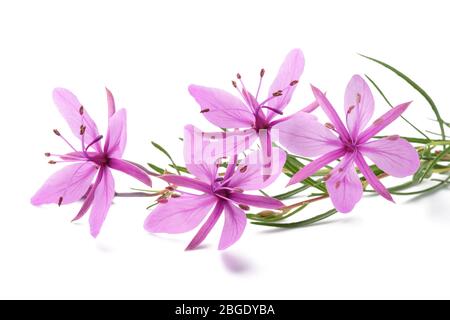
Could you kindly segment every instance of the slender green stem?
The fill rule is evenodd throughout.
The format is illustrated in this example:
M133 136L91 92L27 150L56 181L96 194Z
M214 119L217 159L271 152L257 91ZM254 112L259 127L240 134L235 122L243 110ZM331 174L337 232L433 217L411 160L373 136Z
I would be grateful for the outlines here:
M284 228L294 228L307 226L317 222L325 219L335 214L337 211L336 209L332 209L324 213L305 220L289 223L285 223L263 222L252 222L252 224L258 225L275 227Z

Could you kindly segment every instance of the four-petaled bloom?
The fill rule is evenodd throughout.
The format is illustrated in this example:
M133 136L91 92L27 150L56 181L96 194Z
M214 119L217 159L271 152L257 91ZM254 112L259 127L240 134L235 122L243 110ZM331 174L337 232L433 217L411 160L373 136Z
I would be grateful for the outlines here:
M243 84L240 73L236 75L240 85L240 89L237 81L232 81L233 86L237 89L242 99L220 89L206 87L195 85L189 85L189 91L201 107L201 113L213 124L221 128L236 129L244 129L235 132L219 133L211 133L216 137L218 145L216 149L224 156L230 156L248 149L259 136L264 165L270 169L272 152L272 142L273 138L271 129L276 125L288 119L293 116L278 118L290 101L296 86L304 68L304 57L301 49L293 49L286 57L279 70L278 74L270 88L268 97L262 101L258 101L262 80L265 72L263 68L260 73L260 80L256 95L252 95ZM319 105L315 102L300 111L300 113L311 112ZM272 174L268 169L268 175Z
M226 249L237 241L241 236L246 225L246 213L242 210L248 210L249 206L273 209L277 209L283 206L282 202L273 198L256 195L245 194L244 191L261 189L267 186L275 180L281 172L286 157L285 153L278 148L273 148L274 172L268 179L263 180L262 166L259 160L260 152L251 153L237 165L235 158L231 160L224 174L219 173L217 162L203 161L197 162L195 154L203 151L207 141L195 141L194 128L186 125L184 140L184 152L186 167L196 178L174 175L165 175L160 178L174 185L189 188L201 192L201 194L182 192L180 197L172 198L166 203L159 204L148 217L145 222L145 229L151 232L176 233L188 232L198 226L211 210L210 215L187 247L187 250L194 249L203 241L214 226L224 211L225 217L224 225L218 249Z
M368 158L382 170L393 177L404 177L415 173L420 164L418 154L411 144L398 136L390 136L378 140L368 141L374 136L401 115L406 109L410 103L401 104L390 110L365 129L374 112L374 102L372 94L366 82L359 76L355 74L350 81L346 89L344 102L347 126L345 127L335 110L323 93L316 88L312 87L314 95L331 122L324 126L316 121L311 121L304 117L295 117L278 125L280 140L289 151L304 156L321 156L307 165L291 178L289 184L299 182L313 174L321 168L338 159L343 158L325 179L328 192L336 209L342 212L349 212L361 198L363 191L361 182L354 168L354 163L368 182L378 193L388 200L393 201L389 192L378 179L365 160L364 156ZM331 132L337 132L338 137Z
M76 150L61 134L57 129L53 132L65 141L74 152L60 155L46 153L46 156L52 156L59 157L58 161L50 160L49 163L53 164L59 162L73 163L58 171L50 177L31 199L33 205L56 203L60 205L75 202L85 197L82 207L73 220L79 219L92 207L89 220L91 233L95 238L99 233L115 194L114 180L110 169L114 169L125 173L150 186L151 181L147 173L137 165L121 159L126 143L126 110L122 109L116 112L114 98L107 88L107 94L109 123L107 135L103 147L101 143L102 137L98 132L96 125L74 94L65 89L59 88L53 91L53 99L63 117L65 118L74 134L81 140L81 151Z

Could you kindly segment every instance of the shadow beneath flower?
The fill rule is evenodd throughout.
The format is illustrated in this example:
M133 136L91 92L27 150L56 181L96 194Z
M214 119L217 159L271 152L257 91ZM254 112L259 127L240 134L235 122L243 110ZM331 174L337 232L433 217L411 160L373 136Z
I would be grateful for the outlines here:
M276 227L269 227L261 226L259 227L264 227L268 229L260 230L260 233L265 234L279 233L292 231L300 229L320 227L329 225L342 224L355 224L359 223L360 219L359 217L355 216L341 215L341 217L328 220L325 220L317 222L316 223L301 227L288 228Z
M221 255L221 259L226 270L234 274L244 274L248 273L253 272L254 268L252 264L245 258L241 256L234 253L228 252L222 252Z
M103 243L97 243L96 246L97 250L104 253L110 253L114 251L114 248Z

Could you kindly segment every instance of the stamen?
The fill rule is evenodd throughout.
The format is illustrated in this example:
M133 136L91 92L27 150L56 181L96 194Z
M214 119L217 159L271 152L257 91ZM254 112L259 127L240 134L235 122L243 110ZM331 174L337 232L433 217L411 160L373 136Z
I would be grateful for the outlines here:
M296 80L294 80L290 82L290 86L294 86L300 81Z
M338 181L335 183L335 188L338 189L340 187L341 183L342 182Z
M103 137L104 136L100 135L97 137L90 143L88 145L85 149L86 151L93 145L102 139Z
M263 67L260 71L260 78L264 77L265 73L265 69Z
M241 80L241 76L240 73L236 73L238 74L236 76L238 80Z
M204 109L203 109L199 112L201 113L205 113L210 111L210 109L208 108Z
M358 105L361 101L361 94L359 93L357 93L356 98L356 102Z
M61 205L63 201L63 197L59 197L58 202L58 206L62 206Z
M51 153L47 152L43 155L45 155L45 157L50 157L51 155Z
M236 81L232 80L232 84L234 88L237 88L237 84Z
M57 162L53 160L48 161L49 164L56 164Z
M347 113L348 114L349 114L354 110L355 106L356 105L352 105L348 108Z
M79 109L80 116L81 115L85 114L84 113L84 107L81 105Z
M239 170L241 173L245 173L247 171L248 167L249 166L245 165L244 166L239 169Z
M82 125L80 127L80 135L84 135L86 128L86 126Z
M249 209L251 208L247 205L241 204L237 205L240 206L238 207L245 211L251 210Z
M278 97L282 95L282 90L279 90L275 92L271 95L274 97Z
M283 112L275 108L274 108L267 106L263 106L260 108L268 109L280 115L283 115Z
M258 86L258 87L255 98L257 101L259 94L262 83L262 78L264 77L265 71L263 68L260 71L260 80Z
M53 130L53 131L55 135L60 136L61 136L60 132L56 129Z
M69 141L62 136L60 132L56 129L53 130L53 131L55 135L60 137L73 151L77 152L77 151Z
M332 130L335 130L335 126L331 123L325 123L325 127Z

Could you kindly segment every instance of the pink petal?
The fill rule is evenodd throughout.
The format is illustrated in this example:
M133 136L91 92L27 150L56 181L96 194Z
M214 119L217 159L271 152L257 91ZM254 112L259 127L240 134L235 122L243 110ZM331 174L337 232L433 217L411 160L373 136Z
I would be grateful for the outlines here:
M304 66L304 55L300 49L293 49L286 57L278 72L278 74L271 86L269 90L269 97L271 97L273 93L279 90L283 90L282 95L273 99L268 102L268 106L276 109L281 111L287 106L290 101L294 91L297 85L289 85L294 81L298 81L300 77L303 72ZM277 114L272 111L268 111L268 119L270 120Z
M239 240L243 233L247 222L246 215L244 211L229 203L225 203L225 221L220 240L218 249L221 250L227 249L229 247Z
M336 111L324 94L317 88L311 85L312 90L314 95L316 99L331 122L340 136L349 141L350 137L348 131L339 117Z
M138 180L150 187L152 186L152 182L148 174L143 170L139 167L127 161L113 158L111 158L110 160L109 158L108 166L113 169L120 171L128 175L133 177Z
M393 198L389 192L370 168L364 159L361 153L359 153L359 152L355 154L355 162L357 166L366 179L368 183L372 186L375 191L386 199L390 201L394 202Z
M69 165L61 169L48 178L48 179L32 198L30 202L34 205L37 205L53 203L58 204L62 196L62 204L68 204L80 200L86 193L97 170L96 166L91 163L84 162L86 163L78 163Z
M337 137L328 129L325 126L318 122L316 117L307 113L301 112L288 120L278 124L271 130L278 130L279 142L290 152L302 156L313 157L327 153L340 148L342 144L338 137Z
M84 124L85 128L84 138L87 145L99 136L97 126L83 107L83 115L80 114L80 109L82 105L74 94L69 91L69 90L61 88L56 88L53 92L53 100L61 114L66 120L74 135L81 140L82 136L80 134L80 127ZM92 145L98 153L102 150L99 142Z
M169 175L164 175L160 176L161 179L169 183L173 184L177 186L190 188L196 190L207 193L211 193L211 185L199 180L184 176L168 174Z
M206 87L194 85L189 85L189 92L195 99L200 106L202 114L212 123L217 126L223 128L248 128L252 126L255 120L253 113L250 110L240 99L220 89Z
M116 112L115 103L113 95L109 89L105 87L107 96L108 110L108 118L112 117L115 113Z
M202 226L194 237L188 245L185 250L192 250L199 246L203 241L212 229L217 222L224 208L225 201L218 201L212 212L207 220Z
M330 176L326 182L327 189L333 204L338 211L344 213L350 212L361 198L363 193L363 190L361 182L356 172L353 163L352 155L347 155L331 172Z
M127 138L126 109L121 109L109 118L109 123L107 137L106 137L104 149L108 156L112 158L121 158L125 149Z
M189 172L201 180L209 184L211 184L215 180L217 172L216 159L222 156L210 156L211 152L217 152L214 148L210 151L209 146L209 141L205 139L203 133L192 125L187 125L184 129L184 154L185 164Z
M420 161L418 153L414 147L407 141L397 136L393 136L374 141L368 142L359 147L360 152L371 160L382 170L388 174L395 177L405 177L414 174L420 166Z
M400 117L403 112L407 109L411 102L407 102L399 105L392 109L391 109L382 116L373 122L373 124L366 129L360 134L357 141L361 144L367 141L374 136L391 123L399 117Z
M374 109L374 100L370 89L364 79L358 75L354 75L351 79L347 86L345 94L344 105L347 122L347 126L351 136L355 139L358 136L359 132L363 130L373 115Z
M103 175L100 182L97 187L95 191L94 200L92 204L92 208L90 214L89 220L91 235L96 238L100 231L109 209L112 203L113 199L115 195L115 189L114 180L110 170L106 167L103 171Z
M284 206L282 202L276 199L266 196L252 195L240 193L232 193L228 198L238 204L242 204L255 207L261 208L274 209L278 209Z
M229 181L228 186L238 188L245 190L255 190L262 189L268 186L276 180L280 174L286 160L286 153L278 148L272 148L272 153L271 162L269 167L264 167L263 159L261 153L258 151L254 151L241 161L235 172Z
M207 194L201 195L183 194L177 198L172 198L166 203L159 204L145 220L144 227L147 231L157 233L181 233L189 231L198 226L208 213L217 200L212 196Z
M288 186L296 183L302 181L312 175L323 167L332 162L342 157L346 153L344 149L336 149L338 150L331 151L309 163L304 167L297 172L289 181Z
M79 211L76 216L72 219L72 222L76 221L82 218L87 212L90 209L95 197L95 192L97 188L103 177L103 174L104 168L100 168L94 183L89 187L87 192L86 193L86 197Z

